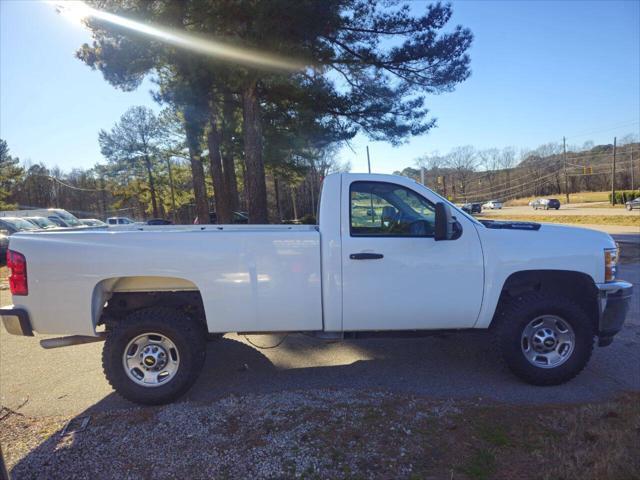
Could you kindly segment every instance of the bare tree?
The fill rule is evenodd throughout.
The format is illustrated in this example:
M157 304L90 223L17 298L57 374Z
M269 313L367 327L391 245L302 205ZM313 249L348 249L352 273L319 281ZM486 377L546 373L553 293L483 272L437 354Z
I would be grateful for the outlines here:
M453 149L447 156L447 166L452 169L454 173L454 196L457 185L460 189L460 194L466 202L467 193L470 181L473 177L478 164L478 156L473 146L461 146Z

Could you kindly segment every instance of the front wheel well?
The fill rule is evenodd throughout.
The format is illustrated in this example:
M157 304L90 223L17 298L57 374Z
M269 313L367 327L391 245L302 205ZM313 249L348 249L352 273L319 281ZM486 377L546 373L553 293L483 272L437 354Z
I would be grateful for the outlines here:
M503 286L491 325L494 326L497 318L504 309L506 305L526 293L533 292L549 293L572 300L585 312L596 327L598 323L598 292L592 277L582 272L557 270L530 270L513 273L508 277Z

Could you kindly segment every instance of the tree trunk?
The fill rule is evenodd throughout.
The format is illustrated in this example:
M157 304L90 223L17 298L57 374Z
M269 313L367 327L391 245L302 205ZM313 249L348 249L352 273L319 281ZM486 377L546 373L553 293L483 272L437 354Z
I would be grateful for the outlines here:
M298 220L298 215L296 199L296 194L295 189L294 187L290 185L289 187L291 195L292 204L293 208L293 212L294 220Z
M152 204L153 218L158 218L159 216L158 211L158 207L155 188L154 180L152 172L152 166L150 157L147 155L144 156L145 162L145 166L147 171L150 190L151 200Z
M274 187L275 197L276 207L278 218L278 223L282 223L283 218L282 215L282 211L280 202L279 187L279 183L277 178L274 174L273 181L274 179Z
M209 206L207 197L204 170L202 163L200 141L203 126L189 118L188 108L184 111L185 119L185 130L190 159L196 208L196 213L199 224L206 224L210 223L209 212Z
M237 211L239 207L239 197L233 152L232 137L232 133L234 129L234 102L231 94L226 93L223 98L223 120L221 144L223 170L225 183L229 204L232 211Z
M229 196L226 188L220 150L220 133L218 127L214 105L212 105L209 120L208 145L209 151L210 168L214 191L214 197L218 224L228 224L232 223L232 214L231 207L229 203Z
M255 81L243 91L242 97L243 105L243 123L246 172L245 179L248 201L249 223L255 224L268 223L268 216L266 186L264 166L262 152L262 132L260 114Z

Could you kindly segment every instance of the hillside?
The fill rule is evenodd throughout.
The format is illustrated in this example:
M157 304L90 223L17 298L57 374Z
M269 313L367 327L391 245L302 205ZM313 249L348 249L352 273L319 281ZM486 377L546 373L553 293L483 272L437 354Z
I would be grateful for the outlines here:
M489 199L510 200L518 198L551 195L559 196L574 192L610 191L612 179L613 145L599 145L583 151L571 151L566 153L566 181L564 157L557 144L549 144L525 155L516 165L513 149L476 151L468 147L462 148L447 156L438 158L428 157L420 160L425 165L424 179L427 186L455 201L484 201ZM616 172L615 181L617 190L628 190L640 187L640 143L635 142L616 147ZM420 166L407 168L396 173L421 181ZM509 154L515 166L508 168L498 168L509 163Z

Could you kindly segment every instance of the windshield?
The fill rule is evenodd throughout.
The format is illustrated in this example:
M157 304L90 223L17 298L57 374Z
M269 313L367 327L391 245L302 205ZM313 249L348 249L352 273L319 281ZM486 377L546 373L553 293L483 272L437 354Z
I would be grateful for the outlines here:
M39 229L39 227L28 221L21 218L9 218L5 217L5 218L0 219L0 223L4 222L14 229L18 231L37 230Z
M33 223L42 228L53 228L57 227L57 225L47 218L43 217L25 217L25 221L26 220Z
M53 209L52 214L57 216L63 219L65 223L66 223L70 226L82 226L82 224L77 217L63 210L54 210Z

